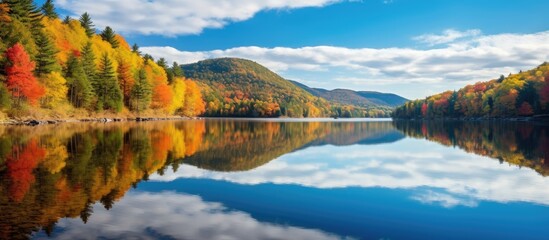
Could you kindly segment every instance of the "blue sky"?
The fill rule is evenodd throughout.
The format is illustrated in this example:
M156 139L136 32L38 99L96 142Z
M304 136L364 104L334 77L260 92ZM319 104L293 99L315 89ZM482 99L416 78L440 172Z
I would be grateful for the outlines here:
M294 79L314 87L332 88L344 88L393 92L408 98L418 98L449 89L456 89L466 84L498 77L498 75L534 67L549 59L549 1L537 0L512 1L508 0L495 1L389 0L340 1L328 0L275 0L271 1L235 0L147 0L122 0L114 2L107 0L55 0L55 4L62 15L78 16L85 11L89 12L98 28L109 25L126 37L129 42L142 46L144 51L156 57L164 57L171 61L186 63L214 57L237 57L248 58L267 66L285 78Z

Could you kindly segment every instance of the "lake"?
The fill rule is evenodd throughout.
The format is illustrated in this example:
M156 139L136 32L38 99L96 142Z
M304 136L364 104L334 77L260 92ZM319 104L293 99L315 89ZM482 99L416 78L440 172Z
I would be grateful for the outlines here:
M317 239L546 239L549 235L549 150L549 127L532 123L502 122L432 122L359 119L256 120L240 119L206 119L204 120L108 123L71 123L33 127L0 126L0 239Z

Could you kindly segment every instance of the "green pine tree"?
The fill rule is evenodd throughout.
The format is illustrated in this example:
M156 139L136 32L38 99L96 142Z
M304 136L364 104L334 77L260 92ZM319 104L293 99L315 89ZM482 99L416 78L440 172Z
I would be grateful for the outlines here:
M46 0L46 2L42 5L41 9L44 15L50 18L54 19L59 17L55 10L55 7L52 0Z
M72 20L70 16L66 16L63 21L64 24L69 24L71 20Z
M132 52L137 54L140 55L142 54L139 49L139 47L135 42L134 45L132 47Z
M70 102L76 107L88 108L91 104L93 99L93 89L89 80L85 72L81 62L74 56L70 56L67 62L67 66L65 72L65 78L67 79L67 83L69 87L68 97Z
M106 53L101 57L101 61L97 77L96 86L95 84L94 88L100 101L105 108L112 109L116 111L121 111L123 106L123 95L118 83L112 61Z
M173 62L172 69L173 73L175 77L183 77L184 75L184 73L181 67L177 62Z
M138 113L146 109L150 105L151 99L152 89L147 79L145 69L140 69L134 85L131 92L132 104L132 109L138 112Z
M59 71L60 67L55 57L58 51L49 38L44 32L40 32L36 38L36 43L38 52L35 58L36 66L35 71L36 75L40 76L46 74L50 73L54 71Z
M87 36L91 38L95 33L95 29L92 21L90 15L86 12L82 14L79 20L81 24L81 25L85 30Z
M82 64L85 74L89 81L93 83L95 80L96 74L96 69L95 60L96 58L94 53L93 52L92 48L92 44L93 43L89 42L82 48L81 55L82 53Z
M113 48L117 48L119 45L119 43L117 39L116 40L116 35L114 31L111 27L107 26L100 34L103 40L109 42Z

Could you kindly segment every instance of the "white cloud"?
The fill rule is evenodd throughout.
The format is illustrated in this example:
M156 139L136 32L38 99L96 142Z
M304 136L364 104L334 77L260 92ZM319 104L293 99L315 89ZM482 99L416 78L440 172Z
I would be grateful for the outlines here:
M102 28L109 25L119 32L127 33L154 34L171 36L201 33L205 28L220 28L230 23L242 21L252 18L258 12L268 10L294 9L308 7L320 7L338 2L341 0L161 0L56 0L57 6L78 15L89 12L97 27Z
M99 203L94 205L93 214L90 218L88 223L84 224L80 219L73 219L69 218L60 220L56 227L64 229L54 235L55 239L156 239L160 238L171 239L236 239L240 240L255 239L278 239L282 236L289 236L293 239L341 239L340 237L318 230L295 227L283 225L279 225L258 221L245 212L228 210L221 203L204 201L198 196L168 192L161 193L129 193L109 211L105 210Z
M171 181L178 178L202 178L228 181L241 184L260 184L264 183L285 184L293 184L315 188L374 187L409 189L420 189L412 198L421 202L449 207L460 205L474 207L481 201L512 202L526 202L549 205L549 190L545 186L549 185L549 180L531 169L501 164L496 160L467 153L461 150L442 146L437 143L422 140L406 139L394 143L371 146L363 145L340 147L329 146L308 148L300 151L287 154L251 171L230 173L209 171L186 165L180 166L178 172L168 171L163 176L154 175L149 178L154 181ZM430 189L426 193L423 189Z
M455 42L441 48L427 49L397 48L350 48L330 46L316 46L296 48L281 47L267 48L252 46L232 48L224 50L202 51L195 52L181 51L171 47L143 47L142 51L148 53L157 58L164 57L170 61L177 61L181 63L190 63L209 58L234 57L250 59L264 65L287 78L307 79L318 82L317 86L327 86L333 88L343 87L361 90L384 90L402 94L407 97L423 97L430 91L441 91L458 88L465 84L497 78L501 74L506 74L535 67L549 59L549 31L529 34L514 34L480 35L471 39ZM476 31L468 31L471 36Z
M452 29L444 30L442 34L427 34L418 36L413 38L415 40L421 42L426 43L431 46L442 44L450 43L460 39L477 36L481 34L481 30L477 29L473 29L464 31L459 31Z

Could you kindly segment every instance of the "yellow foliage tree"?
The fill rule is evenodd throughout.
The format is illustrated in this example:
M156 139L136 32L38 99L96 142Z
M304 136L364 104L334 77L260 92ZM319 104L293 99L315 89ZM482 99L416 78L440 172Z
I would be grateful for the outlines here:
M205 104L202 97L201 90L196 83L190 80L186 80L185 82L187 87L186 91L184 104L183 111L182 111L185 116L197 116L205 112Z
M43 107L49 108L53 108L57 106L66 100L68 89L65 78L58 72L51 72L41 79L41 84L45 87L46 91L45 96L41 99Z
M173 96L171 104L169 108L170 113L175 113L183 108L185 100L186 90L187 90L186 85L184 78L175 78L171 86L173 92Z

